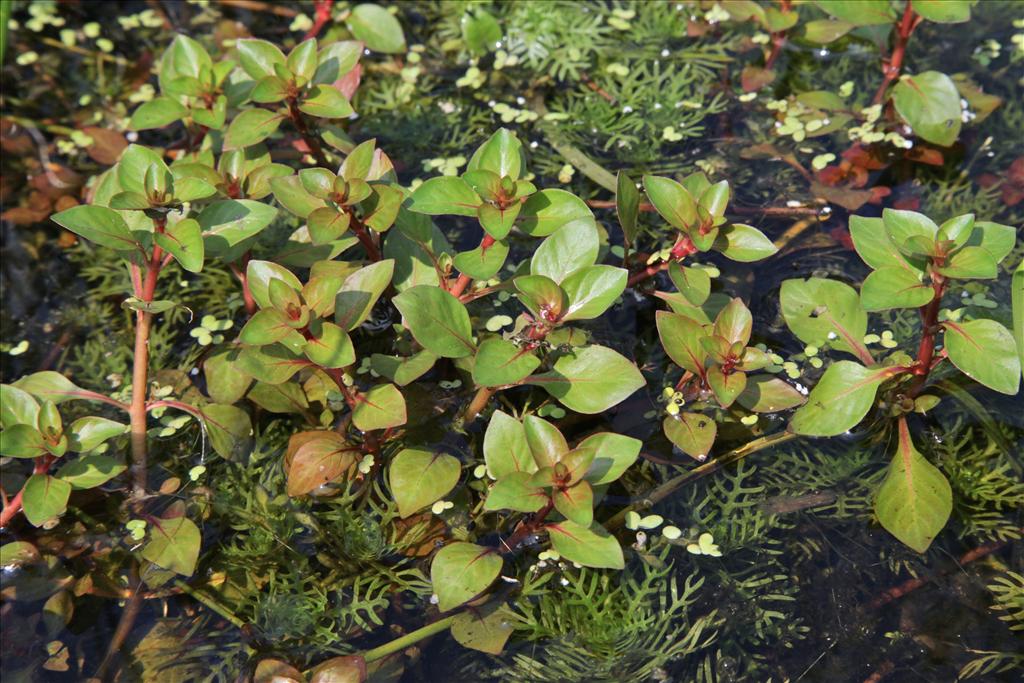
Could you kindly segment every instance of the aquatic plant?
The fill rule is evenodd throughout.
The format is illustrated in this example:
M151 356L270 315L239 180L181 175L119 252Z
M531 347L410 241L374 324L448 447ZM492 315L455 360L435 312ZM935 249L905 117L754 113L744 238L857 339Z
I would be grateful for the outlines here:
M995 544L1019 537L1017 483L998 428L985 429L986 448L930 443L915 428L946 396L983 415L962 388L972 382L1010 397L1018 393L1024 349L1024 263L1008 279L1014 312L987 307L986 289L965 309L950 304L977 281L998 281L1017 244L1017 229L965 213L939 223L916 211L886 207L879 217L849 216L849 242L870 270L858 289L831 277L787 278L774 301L789 335L756 314L736 279L748 264L774 258L787 242L742 221L745 174L761 159L783 160L808 191L853 211L885 196L837 195L872 172L922 156L889 154L910 140L949 149L962 133L960 88L938 71L901 76L908 38L921 21L967 21L972 3L905 3L898 14L888 0L876 3L697 3L689 19L653 3L631 10L594 4L589 17L565 3L552 7L561 24L536 5L421 7L458 60L473 60L462 88L476 92L480 78L538 88L533 100L486 108L517 130L492 124L477 93L464 96L465 115L442 110L402 123L410 131L454 128L445 144L410 140L411 159L394 160L372 139L354 141L354 109L366 102L372 130L398 102L413 109L416 89L387 86L395 69L363 64L364 51L414 56L397 77L412 86L415 65L439 55L411 46L396 17L379 6L318 3L312 35L289 48L249 36L218 44L213 57L201 41L178 34L159 60L158 91L126 119L143 141L126 145L89 184L83 203L53 213L53 222L83 240L73 253L92 290L80 305L83 318L135 341L121 349L95 334L73 346L74 378L46 369L1 385L5 500L0 525L103 531L112 537L89 562L125 606L104 660L84 667L101 678L109 672L147 597L173 589L253 638L241 644L220 636L179 663L166 653L169 638L193 637L200 622L181 617L160 622L138 645L137 663L150 675L195 675L200 655L218 659L215 678L253 658L254 680L360 680L438 633L501 660L487 675L517 680L572 680L581 661L597 661L592 677L643 679L679 666L704 681L743 656L747 673L774 675L767 649L811 637L805 621L784 612L800 596L781 556L804 562L822 549L809 537L782 549L783 516L805 503L867 530L875 521L916 553L925 553L958 508L964 533ZM695 103L684 122L625 120L624 107L705 92L751 31L770 33L763 65L743 68L741 89L770 88L789 41L868 41L874 26L895 26L874 110L855 112L842 93L780 91L760 112L767 136L735 162L666 177L659 150L698 135L712 118L755 99L724 91ZM656 41L719 32L723 41L693 46L693 69L675 78L639 59ZM699 464L694 470L652 454L612 418L634 413ZM895 453L883 474L868 452L839 466L820 438L852 436L890 444ZM630 305L654 310L649 349L618 342L606 331ZM816 156L810 174L797 157L807 137L849 135L859 122L845 167ZM3 545L3 562L50 573L44 543L19 540ZM813 444L757 471L744 457L797 439ZM610 173L586 154L634 146L628 157L646 167ZM1004 621L1016 616L1017 574L1009 573L991 589ZM690 508L669 521L646 510L701 479L684 494ZM65 582L48 594L44 611L71 620L72 591ZM583 80L589 93L545 93L538 73L560 81ZM869 312L899 322L908 334L869 335ZM629 55L611 63L614 31L636 31ZM615 197L598 201L573 178L574 167ZM995 651L963 674L999 670L1010 659ZM915 555L887 555L889 565L917 570ZM701 563L684 583L669 576L683 562ZM784 215L818 215L817 207L773 207ZM411 180L403 160L439 174ZM594 215L614 208L618 231ZM580 151L597 122L603 139ZM594 38L585 48L566 45L581 33ZM478 660L451 663L482 676ZM931 179L949 193L964 193L959 184ZM843 488L807 501L811 488ZM534 132L552 144L532 152ZM516 647L543 641L543 655ZM317 37L332 22L343 36Z

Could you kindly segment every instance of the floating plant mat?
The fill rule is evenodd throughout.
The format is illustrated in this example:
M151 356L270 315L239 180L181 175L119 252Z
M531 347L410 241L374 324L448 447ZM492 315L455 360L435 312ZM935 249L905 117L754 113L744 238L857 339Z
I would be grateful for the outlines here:
M0 547L4 680L237 681L745 681L1016 680L1024 612L1021 363L1024 350L1024 144L1024 15L1016 3L943 0L438 3L233 2L207 3L6 3L1 127L3 291L0 339Z

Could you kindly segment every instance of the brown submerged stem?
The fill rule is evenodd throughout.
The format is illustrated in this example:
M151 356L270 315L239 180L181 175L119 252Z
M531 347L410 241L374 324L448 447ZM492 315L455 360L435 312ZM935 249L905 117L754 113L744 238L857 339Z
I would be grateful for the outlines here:
M467 424L473 421L486 406L490 399L496 391L496 388L488 387L480 387L468 406L463 416L463 423Z

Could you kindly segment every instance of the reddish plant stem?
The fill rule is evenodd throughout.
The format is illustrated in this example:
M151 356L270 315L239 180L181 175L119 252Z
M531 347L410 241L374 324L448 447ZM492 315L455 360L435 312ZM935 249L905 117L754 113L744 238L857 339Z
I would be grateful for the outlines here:
M891 83L899 77L908 41L917 23L917 17L912 8L912 0L907 0L903 16L897 29L896 38L892 53L888 59L883 61L883 69L884 79L873 99L873 104L880 104L884 100L884 96Z
M316 0L315 5L315 9L314 24L304 36L302 40L306 40L317 37L323 28L331 19L331 11L335 0Z
M382 257L379 248L371 235L367 226L349 209L350 222L349 227L360 241L367 253L367 257L374 262L380 261Z
M923 388L934 365L935 346L938 329L938 316L945 287L945 280L943 276L937 273L932 274L933 299L926 305L919 309L922 323L922 336L913 372L917 376L907 393L908 398L916 398Z
M297 130L319 166L328 170L334 170L328 161L318 138L310 131L305 119L298 107L298 103L296 97L292 96L287 100L290 119Z
M152 320L152 313L140 310L136 314L136 328L133 361L132 388L132 399L129 407L130 421L130 434L132 457L131 475L132 481L132 501L136 507L146 494L147 480L147 447L146 438L147 416L146 401L148 382L149 339ZM141 285L136 287L136 297L142 301L148 303L153 301L158 277L162 264L162 250L158 245L154 245ZM165 226L165 219L157 219L154 226L157 233L163 233Z
M529 519L521 521L507 541L501 541L504 548L501 552L504 554L514 553L515 549L525 538L539 530L546 517L553 508L553 501L549 499L546 505Z
M890 603L927 584L934 577L917 577L908 580L899 585L886 590L868 604L868 610L876 610ZM997 551L1006 545L1009 541L997 541L979 546L967 552L958 559L957 568L975 561ZM951 570L939 572L938 576L948 574Z
M22 509L24 487L6 504L0 514L0 528L6 528L15 515ZM48 454L37 457L34 462L33 474L47 474L51 465L56 458Z
M456 297L460 297L472 280L467 274L460 274L455 283L451 288L449 292ZM480 247L482 254L495 243L495 239L490 234L485 234L480 243Z
M247 272L246 267L249 259L249 255L247 252L243 257L241 266L232 263L231 269L241 284L246 311L250 317L257 312L257 305L252 295L247 279Z
M468 406L463 416L463 425L468 424L473 421L486 406L490 399L497 390L489 387L480 387Z
M643 270L633 274L629 279L627 283L627 287L633 287L642 282L656 275L669 267L670 262L665 261L658 263L652 264L648 266Z
M786 42L786 30L771 33L772 41L772 50L766 60L764 69L768 70L772 69ZM791 4L790 0L780 0L781 12L789 12Z

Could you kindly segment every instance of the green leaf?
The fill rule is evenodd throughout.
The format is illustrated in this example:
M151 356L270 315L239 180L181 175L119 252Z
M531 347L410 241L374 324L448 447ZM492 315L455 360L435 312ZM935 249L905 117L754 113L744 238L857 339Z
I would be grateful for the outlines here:
M76 489L87 489L97 487L103 484L124 472L128 468L110 456L95 454L81 456L64 464L55 474L56 478L69 484Z
M159 246L173 255L175 259L185 270L195 273L202 270L204 258L204 244L199 223L192 218L181 220L162 233L156 233L154 239Z
M570 450L567 442L556 426L544 419L534 415L527 415L524 420L525 435L531 451L533 461L539 468L552 467L562 459Z
M286 383L273 385L261 382L257 382L247 394L247 398L265 410L273 413L284 414L292 414L301 413L309 408L309 402L301 386L295 383Z
M363 45L358 41L347 40L334 42L320 50L318 57L318 65L311 82L313 85L326 84L332 84L347 74L356 66L363 50Z
M485 248L481 245L475 249L457 254L453 261L454 265L461 273L478 280L486 280L496 275L504 264L509 252L509 244L503 240L498 240Z
M431 581L438 600L438 607L443 613L464 603L486 590L497 577L504 562L494 549L463 542L455 542L444 547L435 556L431 566Z
M748 410L759 413L767 413L776 412L799 406L806 402L805 396L791 385L781 379L768 375L756 375L748 377L746 388L736 399L738 403Z
M87 416L75 420L65 431L69 441L69 449L78 452L91 451L111 438L127 433L129 426L106 418L94 416Z
M568 191L557 189L545 189L531 195L522 206L519 218L519 227L522 232L533 237L546 237L567 224L580 221L593 220L593 213L583 200Z
M144 179L147 169L155 164L161 172L168 170L160 154L150 148L136 144L132 144L123 152L116 167L116 176L122 190L145 195Z
M308 81L312 79L318 64L317 41L315 38L309 38L299 43L291 50L286 59L286 65L289 71L299 77Z
M490 204L482 204L478 210L478 218L482 227L488 235L497 240L504 239L511 231L514 222L520 211L521 204L514 204L503 209Z
M16 424L4 429L0 434L0 454L8 457L21 458L33 458L48 454L47 441L34 425L24 424Z
M916 449L911 439L905 418L900 418L898 448L875 499L875 512L882 526L904 544L920 553L924 553L947 522L952 509L952 491L949 483L941 471L925 459Z
M52 220L68 230L99 245L120 251L128 251L141 249L140 243L135 239L121 215L113 209L96 205L79 205L52 215Z
M995 391L1010 395L1017 393L1021 377L1021 360L1011 352L1015 344L1013 336L997 321L986 319L978 319L963 323L945 322L944 346L950 361L966 375Z
M277 264L268 261L250 260L247 265L246 273L247 283L254 300L261 309L270 307L269 288L269 282L273 279L279 279L296 291L303 289L301 283L291 271Z
M568 297L563 289L550 278L542 275L526 275L515 278L514 285L521 294L519 298L528 309L536 316L553 320L559 320L569 305Z
M818 44L828 44L837 40L848 33L856 26L850 22L822 19L809 21L804 24L805 33L804 37L807 41Z
M206 250L213 256L218 256L247 239L258 234L272 222L277 214L277 209L265 203L253 200L224 200L211 203L200 213L197 220L202 230Z
M749 341L753 323L751 314L749 310L740 298L735 297L717 314L713 329L713 334L722 337L731 344L739 342L745 346Z
M705 373L705 363L707 354L700 340L708 335L701 324L685 316L664 311L657 311L656 316L656 324L662 344L666 352L676 365L703 377Z
M337 479L347 470L358 462L362 456L357 447L350 444L334 431L305 433L304 440L294 453L288 470L287 485L287 495L294 497L308 494L321 486Z
M371 358L371 367L373 371L389 379L399 386L406 386L420 377L431 369L437 360L437 356L429 351L423 350L409 357L398 357L379 354L373 354Z
M263 77L257 82L250 95L251 99L255 102L260 103L275 103L283 101L288 95L288 83L284 80L276 76L272 75Z
M932 245L938 237L938 227L931 219L917 212L902 210L887 209L883 209L883 223L888 235L897 248L905 254L921 253L915 246Z
M319 333L308 340L303 349L305 356L318 365L325 368L341 368L353 364L357 358L350 338L346 331L342 328L329 322L322 322Z
M595 486L611 483L619 478L638 458L642 445L640 440L622 435L608 432L601 432L590 436L579 443L579 449L590 449L596 454L585 475L585 479Z
M460 22L463 39L470 52L476 55L483 55L495 49L495 45L500 43L502 35L501 27L493 16L482 8L476 8L475 11L466 11L462 16Z
M137 131L160 128L180 120L187 115L188 109L174 99L164 96L158 96L149 101L144 103L136 109L129 122L129 129Z
M23 424L35 427L39 412L39 406L37 402L29 392L9 384L0 384L0 427L6 429L17 424Z
M529 377L527 383L541 386L564 405L574 411L587 414L598 414L621 402L645 384L643 376L632 362L609 348L594 345L576 349L560 357L554 362L552 371Z
M975 228L965 246L978 246L988 251L997 263L1001 262L1010 252L1016 244L1017 234L1016 229L1011 226L1003 225L986 221L980 221L975 223Z
M276 344L272 346L258 347L252 346L244 348L238 357L238 368L243 372L260 381L272 384L279 384L288 380L303 368L309 367L313 364L305 358L297 356L284 346Z
M508 177L514 181L520 177L522 162L522 145L515 133L506 128L500 128L475 151L468 164L467 171L487 170L496 174L499 178Z
M49 520L59 516L65 511L72 488L70 483L49 475L36 473L29 477L22 490L22 499L23 511L26 518L33 526L39 527Z
M457 614L451 626L451 632L454 639L464 647L494 655L501 654L508 639L514 631L515 615L503 604L491 604ZM478 14L486 14L481 10Z
M239 370L237 366L237 362L240 351L237 347L220 347L207 356L203 364L203 368L206 381L207 392L216 403L231 404L243 398L253 379Z
M837 19L851 23L857 26L866 26L892 23L895 17L889 0L816 0L816 4L823 10Z
M267 41L258 39L240 39L235 42L241 68L253 79L258 81L262 78L275 75L275 65L285 65L286 59L284 55L276 45Z
M673 226L682 231L687 231L698 222L697 204L694 198L682 185L671 179L657 176L643 176L643 182L646 193L651 202L660 215Z
M347 277L336 295L334 304L335 322L341 327L350 331L355 329L369 318L376 303L391 282L395 266L394 259L385 259L361 268Z
M65 401L83 397L84 391L60 373L53 371L42 371L25 376L14 382L12 386L27 392L39 399L59 404Z
M450 246L444 235L427 216L413 213L401 208L396 224L397 230L389 231L384 247L384 255L395 260L394 287L400 292L419 285L439 286L440 278L434 264L443 253L450 252ZM407 226L416 226L415 230Z
M971 8L977 0L913 0L913 11L927 20L938 23L960 23L970 21Z
M197 562L201 543L201 535L197 526L184 515L167 519L153 518L150 523L150 540L141 551L141 557L163 568L185 576L192 576Z
M714 420L704 415L684 412L676 416L666 416L663 422L663 431L670 441L688 455L702 462L706 459L714 443L717 432L717 426Z
M561 316L563 322L574 320L586 320L597 318L607 310L623 292L627 283L628 273L625 269L604 265L592 265L577 270L563 280L562 288L567 296L569 304Z
M303 186L298 175L289 175L291 176L273 178L270 183L275 199L288 211L304 219L316 210L327 206L324 200L315 197L308 192Z
M729 407L746 387L746 374L736 370L726 375L718 364L711 366L706 373L709 386L712 390L716 399L722 407Z
M957 139L962 125L961 117L960 96L953 81L945 74L935 71L929 71L913 76L903 76L894 88L892 94L893 102L898 113L911 127L915 134L927 141L945 147L951 146Z
M488 491L483 510L493 511L498 510L511 510L528 513L538 511L547 504L549 497L542 487L532 482L532 473L524 471L508 473L499 478L492 488Z
M232 121L225 134L224 141L224 150L239 149L260 143L275 133L284 119L284 115L274 111L260 108L242 110Z
M849 227L853 243L858 254L867 265L874 269L890 267L906 270L913 275L919 275L923 273L923 265L914 264L905 257L890 237L883 219L879 218L867 218L859 216L850 216ZM899 231L899 235L905 235L905 231Z
M863 341L867 328L867 315L861 304L859 295L852 287L837 281L818 278L808 278L807 280L793 279L784 281L781 288L780 297L782 313L788 328L804 343L820 347L828 343L834 348L858 355L858 350L863 348Z
M795 412L789 427L795 433L810 436L835 436L853 428L861 421L874 404L877 389L883 381L904 371L898 367L878 368L866 368L851 361L837 361L827 369L811 392L805 404Z
M584 527L589 526L593 520L593 506L594 502L593 491L589 483L584 480L566 488L556 488L552 493L552 499L555 509L570 521Z
M407 422L406 405L404 398L398 388L391 384L383 384L374 387L358 397L356 406L352 415L353 422L357 428L364 432L373 430L399 426Z
M517 383L535 370L540 365L540 359L527 348L521 348L510 342L498 337L485 340L478 348L472 371L473 380L478 386L495 387Z
M953 254L944 265L936 268L938 272L947 277L957 279L993 279L997 277L997 263L990 252L979 246L966 246Z
M702 268L687 267L681 266L678 262L672 261L669 266L669 276L681 295L693 306L699 306L706 302L710 294L711 280L706 270Z
M476 217L482 200L466 181L458 177L442 176L428 179L413 192L406 206L409 211L431 215L442 215L449 214Z
M727 224L721 228L713 246L726 257L736 262L753 262L761 260L775 254L778 250L774 243L765 236L760 230L745 224Z
M250 453L253 433L250 419L247 413L234 405L209 404L202 407L201 411L203 423L209 436L211 445L215 452L222 457L229 460L237 460Z
M625 172L619 171L617 175L616 204L616 213L624 236L624 240L627 245L632 245L639 234L638 218L641 194L635 182Z
M400 24L395 16L379 5L366 3L355 6L352 10L346 22L349 29L356 38L365 43L368 49L378 52L392 54L402 53L405 49L405 38Z
M730 197L730 189L728 181L723 180L708 187L701 195L698 202L700 206L707 211L710 216L716 219L722 219ZM716 224L720 221L716 220Z
M863 308L868 311L879 311L900 308L917 308L930 302L934 297L934 291L932 287L923 283L918 275L912 270L896 267L883 267L870 273L862 285L860 295Z
M453 489L458 482L461 472L461 467L458 459L450 455L430 452L426 450L406 448L395 455L388 468L388 477L389 487L398 506L400 517L406 518L440 500Z
M592 218L568 223L547 237L536 250L531 260L530 269L531 274L547 276L558 285L571 274L582 268L593 265L596 261L599 249L599 240L596 225Z
M468 313L464 305L454 296L438 287L428 286L417 286L403 292L394 298L393 302L402 314L405 322L413 336L423 347L442 357L459 358L474 354L476 350L472 337L472 328Z
M965 214L951 218L943 223L939 228L937 236L937 241L942 242L952 242L953 249L958 249L964 246L970 237L974 230L975 220L974 214Z
M261 346L287 340L291 346L293 341L300 346L305 343L303 336L289 324L289 319L281 312L273 308L267 308L259 311L251 317L240 332L239 339L242 344Z
M299 110L314 117L325 118L338 118L347 117L355 112L348 100L339 90L332 85L326 84L314 86L299 104Z
M598 568L624 569L624 559L619 542L599 524L594 522L588 528L567 520L546 526L553 548L565 559L587 567Z
M496 410L492 415L485 432L483 446L484 456L488 471L492 478L501 479L515 472L533 473L538 470L528 443L524 424L500 410Z

